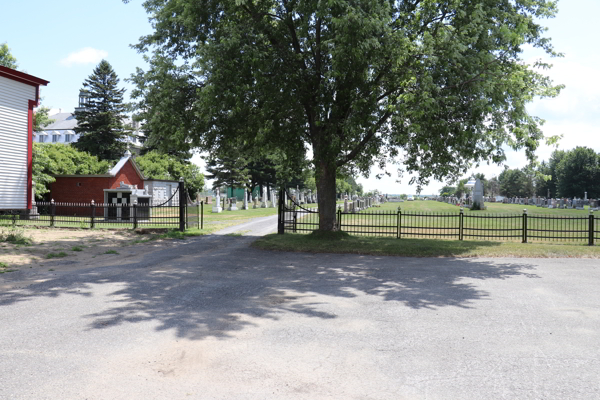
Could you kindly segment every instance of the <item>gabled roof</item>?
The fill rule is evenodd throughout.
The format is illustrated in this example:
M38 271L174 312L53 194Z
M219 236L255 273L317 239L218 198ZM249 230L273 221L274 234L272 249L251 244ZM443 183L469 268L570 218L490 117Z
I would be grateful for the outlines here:
M71 130L77 126L77 121L72 113L58 113L48 117L55 121L43 128L44 131L59 130Z
M142 173L139 169L132 156L131 151L127 150L124 156L119 161L109 172L110 175L115 176L116 176L126 163L126 162L130 160L133 167L142 180L146 179Z

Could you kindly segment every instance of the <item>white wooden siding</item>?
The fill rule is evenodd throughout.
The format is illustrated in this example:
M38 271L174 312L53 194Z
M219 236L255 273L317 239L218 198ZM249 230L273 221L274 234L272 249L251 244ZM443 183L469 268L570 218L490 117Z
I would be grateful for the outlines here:
M28 159L28 108L29 100L35 100L36 87L19 82L0 76L0 209L27 209L28 175L27 165Z

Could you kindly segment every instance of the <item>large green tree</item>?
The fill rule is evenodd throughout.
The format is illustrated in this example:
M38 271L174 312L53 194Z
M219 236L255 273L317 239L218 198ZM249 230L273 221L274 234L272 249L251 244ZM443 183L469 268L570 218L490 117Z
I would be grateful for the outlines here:
M144 4L156 31L142 38L136 49L148 54L149 70L140 70L131 78L138 88L133 95L140 99L140 109L147 123L157 126L173 147L197 146L210 150L240 138L264 147L273 146L289 154L311 148L319 202L320 230L335 230L336 175L339 168L367 174L371 167L401 158L403 170L416 173L419 186L432 179L456 179L481 160L500 162L505 158L503 146L524 147L531 158L542 136L537 118L529 115L524 106L536 96L554 96L558 90L548 79L522 60L523 45L531 45L556 56L538 21L556 14L556 1L548 0L341 0L329 1L305 0L146 0Z
M534 174L531 169L526 167L522 169L511 169L507 168L498 176L499 190L500 194L507 197L531 197L535 194L534 187Z
M556 181L557 195L561 197L574 197L583 198L586 191L589 198L598 198L600 195L600 184L598 180L600 177L600 168L598 156L593 149L585 147L576 147L576 148L566 152L556 168Z
M81 136L73 145L79 150L88 152L104 160L116 160L122 157L127 147L126 141L128 133L123 124L125 116L126 107L123 103L123 96L125 89L118 89L119 80L112 67L106 60L102 60L94 70L92 74L84 81L82 91L88 95L87 102L82 110L78 110L74 113L78 123L74 130Z
M14 69L17 69L18 67L17 61L15 57L11 54L10 49L7 44L8 43L3 43L1 44L0 45L0 65L6 67Z
M542 161L538 168L538 172L536 179L536 191L537 195L555 197L559 196L557 188L557 172L558 166L566 153L564 150L555 150L548 161Z

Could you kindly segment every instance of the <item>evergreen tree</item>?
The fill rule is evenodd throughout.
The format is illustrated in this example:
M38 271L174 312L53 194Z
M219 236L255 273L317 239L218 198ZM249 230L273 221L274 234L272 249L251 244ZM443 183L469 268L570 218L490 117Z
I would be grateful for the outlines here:
M122 157L127 148L127 131L123 124L126 108L123 102L123 96L125 89L118 89L119 80L112 67L106 60L102 60L94 70L93 74L84 81L82 91L89 96L84 108L74 113L79 125L73 130L81 136L73 145L79 150L88 152L102 160L115 160Z

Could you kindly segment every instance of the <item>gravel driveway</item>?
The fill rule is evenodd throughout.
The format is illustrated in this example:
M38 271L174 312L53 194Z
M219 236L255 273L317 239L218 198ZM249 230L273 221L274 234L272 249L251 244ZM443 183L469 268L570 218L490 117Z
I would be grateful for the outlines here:
M320 255L267 252L248 247L254 237L212 236L189 239L178 245L155 249L109 266L54 272L23 288L0 291L0 399L589 399L600 398L600 270L598 261L581 259L418 259L347 255ZM0 280L9 281L11 274L3 274Z

